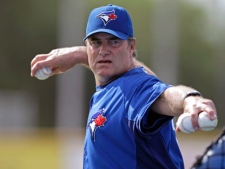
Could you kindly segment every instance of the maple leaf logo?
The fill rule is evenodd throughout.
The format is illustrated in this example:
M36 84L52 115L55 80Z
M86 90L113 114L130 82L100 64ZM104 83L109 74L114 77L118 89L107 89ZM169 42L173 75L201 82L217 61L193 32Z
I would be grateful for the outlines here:
M106 117L102 116L104 115L99 114L98 116L94 121L97 127L98 126L104 126L104 124L106 121Z
M105 110L106 109L103 109L99 111L93 115L90 122L89 123L90 130L91 134L93 140L95 141L95 136L96 130L100 127L104 126L104 125L107 120L105 116L103 116L103 114Z
M103 22L105 26L111 21L114 20L116 20L117 16L115 13L115 10L111 10L113 11L109 11L103 12L96 16L96 18L100 18Z
M111 20L115 20L117 17L114 13L110 13L112 14L109 14L109 17Z

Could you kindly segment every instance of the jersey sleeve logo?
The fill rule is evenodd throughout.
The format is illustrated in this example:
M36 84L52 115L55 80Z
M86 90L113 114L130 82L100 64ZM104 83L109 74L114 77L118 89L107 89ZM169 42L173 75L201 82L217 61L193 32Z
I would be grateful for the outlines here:
M96 16L96 18L100 18L103 22L105 26L111 21L114 20L116 20L117 16L116 14L115 16L115 10L111 10L113 11L109 11L103 12Z
M99 111L93 115L90 122L89 123L90 130L92 138L94 141L96 140L95 137L96 130L100 127L104 126L104 125L107 120L105 116L103 116L103 114L105 110L103 109Z

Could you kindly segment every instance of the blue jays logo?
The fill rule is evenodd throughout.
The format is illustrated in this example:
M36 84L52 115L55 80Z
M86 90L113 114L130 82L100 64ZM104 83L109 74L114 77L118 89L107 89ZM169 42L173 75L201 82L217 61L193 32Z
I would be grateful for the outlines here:
M104 126L104 124L106 121L107 120L105 116L103 116L103 114L105 110L106 109L103 109L99 111L93 115L90 122L89 123L90 130L91 134L93 140L95 141L95 133L98 128Z
M115 20L117 17L117 15L115 15L115 10L111 10L113 11L109 11L103 12L96 16L96 18L100 18L104 23L105 27L111 20Z

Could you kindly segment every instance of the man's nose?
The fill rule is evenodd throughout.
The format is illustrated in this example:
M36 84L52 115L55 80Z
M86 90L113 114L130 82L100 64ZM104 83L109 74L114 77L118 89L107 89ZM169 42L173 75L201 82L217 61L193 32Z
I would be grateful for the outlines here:
M104 57L105 56L110 53L110 48L108 44L106 43L102 43L101 47L100 48L99 54Z

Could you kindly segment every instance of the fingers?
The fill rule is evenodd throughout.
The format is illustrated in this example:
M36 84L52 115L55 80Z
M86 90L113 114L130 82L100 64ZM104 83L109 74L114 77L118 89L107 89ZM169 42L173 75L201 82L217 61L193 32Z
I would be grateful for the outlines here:
M204 97L198 97L194 96L192 97L188 97L184 102L184 113L190 113L192 124L195 130L199 130L198 117L201 112L206 112L208 116L211 120L213 120L217 118L217 114L216 109L214 104L211 100L203 98Z
M176 128L176 132L180 132L181 131L177 125Z
M31 74L30 74L32 77L36 75L35 74L37 71L38 70L44 67L52 67L48 64L51 62L46 59L50 56L51 56L50 52L49 54L40 54L35 56L32 60L30 66L31 64Z
M203 111L207 112L208 117L212 120L216 119L217 118L217 114L215 105L214 104L211 100L207 99L206 98L203 102L203 103L205 106Z
M51 59L58 54L58 49L55 49L50 52L51 53L45 54L39 54L34 57L31 62L31 74L30 74L32 77L35 76L35 75L37 71L38 70L44 67L49 67L53 68L51 69L56 71L52 71L52 74L50 75L56 74L54 73L59 72L59 70L55 70L54 68L55 67L56 69L55 63L54 59Z
M196 131L198 131L200 128L198 122L198 113L192 113L191 115L191 119L193 127L195 130Z
M31 67L36 63L42 60L44 60L51 55L50 53L48 54L39 54L34 57L31 62Z

